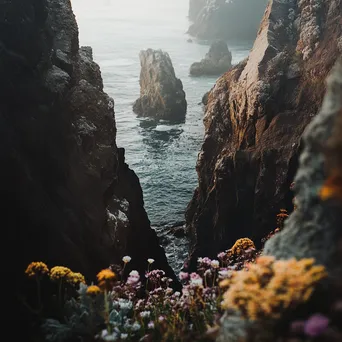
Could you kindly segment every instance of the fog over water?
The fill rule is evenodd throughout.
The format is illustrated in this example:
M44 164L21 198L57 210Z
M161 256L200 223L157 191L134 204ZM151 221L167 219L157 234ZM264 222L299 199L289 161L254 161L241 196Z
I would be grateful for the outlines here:
M197 176L195 168L197 156L204 136L203 117L203 108L199 103L202 97L215 83L216 78L189 78L189 68L192 63L203 58L210 47L203 42L187 42L188 37L185 33L188 28L188 0L71 0L77 19L80 32L80 44L92 46L95 60L101 67L106 92L114 98L117 128L117 145L126 149L126 161L139 177L143 190L146 210L153 225L171 224L184 220L184 211L197 184ZM139 51L146 48L161 49L169 53L173 63L177 77L182 80L188 103L188 110L185 123L174 125L164 122L157 123L147 119L138 119L132 111L132 104L139 96L139 76L140 72ZM253 42L236 43L228 42L233 58L233 63L237 63L247 56Z

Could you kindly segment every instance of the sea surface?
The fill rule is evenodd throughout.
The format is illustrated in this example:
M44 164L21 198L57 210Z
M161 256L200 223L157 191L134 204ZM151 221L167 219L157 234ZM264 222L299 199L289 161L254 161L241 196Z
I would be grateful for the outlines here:
M139 177L143 189L145 206L152 224L155 227L184 221L185 210L197 185L197 175L195 170L196 160L204 137L203 116L203 108L200 104L202 96L215 84L216 78L209 77L193 78L189 76L189 68L192 63L201 60L209 50L209 42L194 41L188 42L187 30L189 25L188 16L188 0L71 0L78 23L80 34L80 44L92 46L95 60L101 67L106 92L114 98L117 128L117 145L126 149L126 161ZM188 109L185 123L174 125L167 122L154 122L150 120L140 119L132 112L132 104L139 96L139 76L140 72L139 51L146 48L161 49L169 53L173 63L177 77L182 80L188 104ZM246 58L253 42L228 42L233 58L233 64Z

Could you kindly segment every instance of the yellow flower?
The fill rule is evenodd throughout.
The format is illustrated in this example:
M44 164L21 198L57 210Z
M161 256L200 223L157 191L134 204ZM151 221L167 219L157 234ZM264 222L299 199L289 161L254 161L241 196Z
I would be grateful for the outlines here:
M71 274L72 272L69 268L61 266L56 266L52 268L50 272L50 279L54 281L55 281L66 278L70 272Z
M244 270L234 272L229 282L226 282L223 287L228 287L223 297L222 307L225 309L232 309L238 311L246 318L251 320L255 320L266 317L273 318L279 318L284 311L308 300L312 294L317 283L327 275L324 267L314 265L314 259L306 259L298 260L294 259L286 260L277 260L273 257L263 256L257 259L255 264L251 265L248 271Z
M86 294L91 296L95 296L101 292L100 288L99 287L95 285L92 285L88 287L86 293Z
M25 272L28 276L29 277L42 276L40 275L48 274L49 272L49 270L46 264L42 262L31 262L28 266Z
M256 248L254 242L248 238L241 238L236 241L232 248L227 251L227 256L230 257L234 256L238 256L248 249L254 249Z
M116 276L114 272L109 269L105 269L101 271L97 274L98 283L101 288L106 288L108 291L110 287Z
M84 276L80 273L76 273L72 272L70 273L68 273L66 278L67 282L73 285L78 285L80 283L84 283L85 285L85 280Z

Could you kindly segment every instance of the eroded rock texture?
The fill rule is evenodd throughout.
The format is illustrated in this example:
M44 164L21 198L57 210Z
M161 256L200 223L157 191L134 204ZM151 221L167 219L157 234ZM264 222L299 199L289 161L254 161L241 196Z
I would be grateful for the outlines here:
M163 119L173 121L184 121L187 108L187 102L185 98L185 94L181 80L177 78L169 54L160 50L155 50L149 49L140 52L141 73L140 74L140 96L133 105L133 111L141 116L147 116L159 119Z
M219 39L254 40L256 36L258 28L267 4L268 0L190 0L189 9L189 19L193 22L188 31L190 35L203 39Z
M331 172L336 171L335 166L341 166L341 158L342 146L341 142L342 114L342 60L340 60L334 68L328 79L328 89L319 113L306 128L303 138L304 147L300 157L299 168L295 178L295 187L297 208L285 223L284 229L269 240L265 245L264 254L272 255L279 259L301 258L314 258L317 264L324 265L329 272L329 276L320 287L319 304L321 310L326 303L321 298L326 298L327 302L330 295L336 295L335 287L337 279L341 279L342 273L340 254L342 233L341 228L342 217L341 212L341 196L327 200L322 199L321 190ZM226 315L222 321L221 333L216 342L233 342L242 340L252 342L256 341L272 342L276 340L281 329L276 329L274 325L266 326L264 321L254 322L248 322L236 316ZM341 176L340 167L338 171Z
M28 263L40 260L46 262L49 266L64 265L84 274L90 281L100 269L120 261L123 255L132 255L132 266L143 272L146 268L146 259L150 257L156 259L156 267L164 268L168 274L172 275L163 250L159 245L156 234L151 228L144 206L142 192L137 175L125 165L123 149L117 147L115 140L116 132L113 99L103 92L102 78L98 65L93 61L91 47L79 48L77 24L68 0L22 0L18 1L0 1L0 160L1 164L0 187L2 196L1 215L4 232L2 242L11 253L7 265L13 278L11 284L14 293L16 285L21 285L21 278Z
M220 78L209 94L204 121L206 133L204 143L197 162L199 185L187 210L187 225L192 237L192 262L198 256L213 255L220 250L228 248L239 238L247 236L253 238L258 246L262 237L275 228L275 217L280 208L292 209L292 195L290 188L296 170L302 132L317 112L321 104L325 88L324 81L339 54L342 29L341 20L341 0L324 1L294 0L275 0L270 2L264 16L257 38L248 58Z
M217 40L212 43L209 50L204 59L199 62L193 63L190 68L190 75L195 76L209 75L210 76L217 76L221 75L230 69L232 65L232 55L228 48L227 43L222 40Z
M295 178L296 204L297 208L287 221L285 229L265 244L265 254L273 255L280 259L312 257L319 263L331 267L335 264L333 255L336 254L338 237L342 234L340 225L341 219L340 209L332 205L334 201L321 201L320 191L328 175L325 153L328 147L327 143L331 137L337 121L342 114L342 60L340 60L328 80L328 91L320 112L306 129L303 139L304 148L301 154L299 168ZM340 158L341 150L337 151L333 159L337 163Z

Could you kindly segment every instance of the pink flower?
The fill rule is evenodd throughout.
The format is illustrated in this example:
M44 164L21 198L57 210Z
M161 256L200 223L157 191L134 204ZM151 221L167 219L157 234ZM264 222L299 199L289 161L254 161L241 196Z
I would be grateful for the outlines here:
M321 314L316 314L312 316L311 316L306 322L304 326L304 331L307 336L314 337L318 336L325 332L328 327L329 323L329 319L325 316Z
M217 257L221 260L225 259L226 255L226 253L224 252L222 252L218 254Z
M179 275L179 279L182 280L187 280L189 277L189 273L185 272L180 272Z

